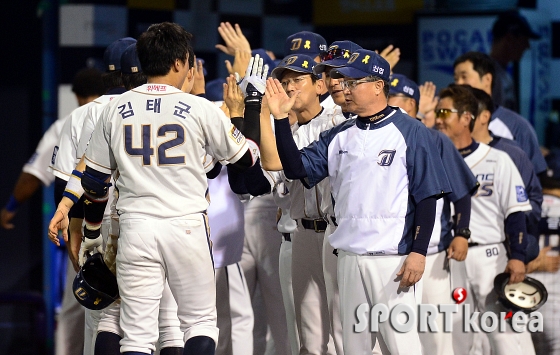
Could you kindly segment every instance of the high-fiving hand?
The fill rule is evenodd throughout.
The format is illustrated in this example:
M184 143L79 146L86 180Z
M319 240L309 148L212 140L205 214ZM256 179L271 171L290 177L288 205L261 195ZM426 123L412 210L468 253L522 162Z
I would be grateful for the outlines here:
M282 119L287 117L297 98L301 91L295 91L291 97L289 97L282 86L282 84L276 79L268 78L266 84L266 97L268 104L269 109L271 114L273 115L275 119Z
M266 79L268 74L269 66L264 64L263 58L261 58L258 54L254 57L251 57L250 61L246 71L245 76L239 85L245 97L262 97L265 93L266 83Z

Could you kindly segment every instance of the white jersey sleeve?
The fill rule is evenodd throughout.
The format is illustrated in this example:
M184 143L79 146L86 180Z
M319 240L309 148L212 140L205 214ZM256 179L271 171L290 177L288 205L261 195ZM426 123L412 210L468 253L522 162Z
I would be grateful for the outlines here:
M81 106L74 110L66 120L63 127L58 145L54 147L51 163L52 170L55 176L67 181L69 178L76 165L76 154L78 141L81 134L81 130L85 116L89 107L93 102L88 103L88 104Z
M117 166L111 148L111 132L113 121L110 119L111 107L107 106L102 110L101 117L96 124L96 125L91 136L90 142L87 147L85 154L86 165L91 167L96 170L106 174L111 174L116 170Z
M202 127L210 148L212 150L214 157L218 159L221 163L232 164L236 162L244 155L248 148L248 145L242 133L234 126L221 109L212 104L205 106L204 119L199 120Z
M92 135L94 129L104 107L111 102L112 99L119 95L103 95L92 102L95 104L89 105L87 112L84 117L79 139L77 146L76 157L77 161L81 160L82 156L84 155Z
M497 190L500 191L500 202L506 218L512 213L532 210L526 193L524 184L519 172L512 160L506 152L499 152L504 163L497 165L495 181Z
M55 177L51 171L49 171L49 165L53 157L53 148L59 143L62 129L66 120L70 116L66 116L55 121L44 134L32 156L24 166L22 170L24 172L35 176L46 186L50 185L54 180Z

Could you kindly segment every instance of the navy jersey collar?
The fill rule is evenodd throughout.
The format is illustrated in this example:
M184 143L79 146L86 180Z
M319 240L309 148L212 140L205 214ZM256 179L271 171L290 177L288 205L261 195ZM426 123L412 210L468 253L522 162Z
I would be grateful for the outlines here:
M468 146L464 148L458 149L459 152L463 158L465 158L471 154L479 147L479 143L473 140L472 140L471 144Z
M321 115L323 113L324 109L324 107L321 107L321 108L320 112L316 115L310 120L304 123L299 123L298 121L298 124L300 127L306 125L314 119Z
M386 105L386 108L371 116L363 117L358 116L356 120L356 126L361 129L373 129L382 127L384 124L379 125L382 121L386 121L386 117L387 118L396 112L392 107Z
M111 88L111 89L107 91L106 95L119 95L126 92L127 90L123 87L114 87L116 88Z
M319 98L320 103L321 103L325 100L330 96L330 94L328 91L327 93L320 95Z

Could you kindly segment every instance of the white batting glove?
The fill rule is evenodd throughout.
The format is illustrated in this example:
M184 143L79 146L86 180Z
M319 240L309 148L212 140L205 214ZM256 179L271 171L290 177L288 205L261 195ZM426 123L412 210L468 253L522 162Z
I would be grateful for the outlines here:
M258 54L254 57L251 57L245 76L239 85L245 97L252 96L263 96L265 92L266 86L266 80L268 73L269 68L267 64L263 66L264 62L262 58Z
M84 232L84 236L82 237L82 241L79 253L79 258L78 263L81 268L86 261L89 256L96 252L103 253L103 239L99 232L99 230L95 231L91 231L84 227ZM98 234L97 238L89 238L85 236L85 235L92 234Z

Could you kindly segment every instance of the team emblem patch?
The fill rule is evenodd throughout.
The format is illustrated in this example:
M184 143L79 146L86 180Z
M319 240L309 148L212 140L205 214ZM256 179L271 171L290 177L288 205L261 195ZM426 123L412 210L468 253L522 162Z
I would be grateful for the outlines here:
M242 134L236 127L232 127L232 128L230 131L230 135L237 144L240 144L244 136Z
M516 193L517 201L520 202L526 202L528 199L527 195L523 186L516 186Z
M51 159L51 164L55 165L56 158L59 148L58 146L55 146L53 150L53 153Z
M383 166L389 166L392 164L396 151L397 150L382 150L378 155L378 165Z

